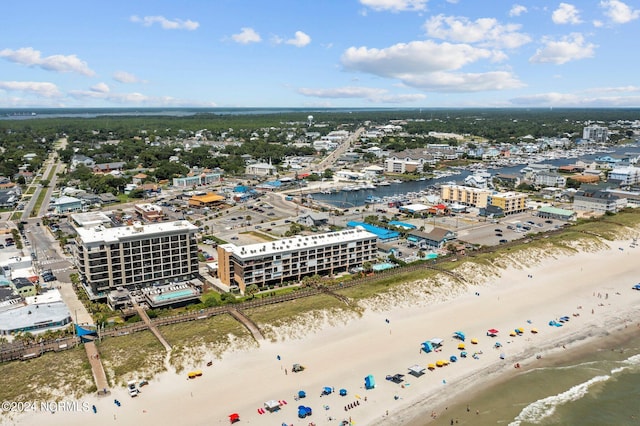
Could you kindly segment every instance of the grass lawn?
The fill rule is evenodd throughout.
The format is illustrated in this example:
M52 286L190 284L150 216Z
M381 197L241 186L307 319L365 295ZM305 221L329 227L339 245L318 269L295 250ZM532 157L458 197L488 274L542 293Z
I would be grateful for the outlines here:
M156 374L165 370L164 363L166 352L162 345L150 331L141 331L129 335L107 338L97 343L110 386L125 385L128 380L137 379L150 379Z
M231 316L226 314L212 317L206 319L158 327L161 333L172 347L170 363L179 372L194 364L200 364L204 362L204 357L207 352L213 352L217 357L230 345L232 340L240 339L255 343L251 334L246 328Z
M64 399L79 398L84 394L96 391L91 370L84 347L80 345L74 348L60 352L47 352L40 357L25 361L14 361L0 364L0 375L2 384L0 388L0 400L7 401L60 400Z

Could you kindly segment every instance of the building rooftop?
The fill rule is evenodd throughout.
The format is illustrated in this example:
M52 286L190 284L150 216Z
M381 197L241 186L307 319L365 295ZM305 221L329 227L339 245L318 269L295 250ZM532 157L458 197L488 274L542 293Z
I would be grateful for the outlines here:
M33 305L21 306L0 313L0 333L15 330L23 329L34 326L41 326L50 323L56 323L71 317L70 311L63 302L53 302Z
M137 236L143 236L147 237L155 235L160 236L167 233L171 233L179 231L185 232L186 231L197 232L199 228L184 219L177 221L143 225L139 223L135 223L130 226L126 226L111 228L105 228L101 226L97 226L92 228L76 228L76 231L84 243L115 243L123 239L127 239Z
M304 248L310 249L316 247L321 247L338 243L346 243L354 241L376 237L376 235L361 229L356 228L348 230L308 236L297 236L276 241L241 246L237 246L233 244L226 244L218 246L226 251L234 254L238 257L244 258L261 257L281 252L288 252L297 251Z
M88 212L72 214L71 217L74 222L79 226L84 227L90 227L99 225L104 224L111 224L111 219L104 212L100 211L93 212Z

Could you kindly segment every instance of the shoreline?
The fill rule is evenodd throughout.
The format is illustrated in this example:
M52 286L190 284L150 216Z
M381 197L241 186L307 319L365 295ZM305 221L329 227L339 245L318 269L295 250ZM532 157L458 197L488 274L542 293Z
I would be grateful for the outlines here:
M202 368L204 376L190 382L183 374L163 373L144 387L139 398L128 398L125 389L115 389L111 397L105 399L89 396L85 399L98 407L98 413L57 413L47 417L47 424L69 425L90 422L97 424L162 422L169 419L194 424L226 423L228 414L238 412L243 423L264 424L302 424L331 425L350 418L359 425L411 425L424 424L432 408L451 407L512 374L545 364L589 345L608 331L613 335L610 324L635 324L640 321L631 284L636 282L639 270L632 264L627 241L613 241L604 249L569 254L557 252L537 254L527 249L519 260L508 254L488 270L461 268L458 273L468 273L472 283L464 284L447 282L447 277L439 277L439 284L420 282L410 283L388 295L363 302L365 313L359 318L318 319L323 325L308 335L277 342L261 342L258 350L226 352L213 366ZM470 338L479 338L478 346L465 342L469 352L482 352L478 359L468 357L417 378L407 374L407 367L416 364L423 366L459 352L451 333L461 329ZM435 337L444 338L443 353L427 353L419 350L421 342ZM257 410L268 400L286 401L276 413L258 414ZM30 413L14 419L20 424L36 424L42 420L43 413ZM312 417L302 420L297 418L298 403L314 408ZM378 386L372 390L364 390L364 376L374 374ZM565 315L571 318L563 327L550 327L547 322ZM396 384L385 380L385 375L404 374L404 383ZM304 372L294 374L289 370L293 362L307 366ZM336 394L319 396L323 386L335 387ZM489 328L499 328L499 337L491 338L484 335ZM293 399L298 390L305 390L308 397L298 402ZM507 336L516 327L526 328L522 336ZM349 390L346 398L336 395L340 387ZM121 399L122 407L114 407L113 398ZM492 348L496 341L503 343L501 350ZM517 361L523 366L520 371L512 367ZM507 354L504 360L499 359L500 350ZM298 324L301 334L305 334L303 324ZM537 335L530 332L531 326L538 329ZM535 354L543 354L542 360L535 360Z

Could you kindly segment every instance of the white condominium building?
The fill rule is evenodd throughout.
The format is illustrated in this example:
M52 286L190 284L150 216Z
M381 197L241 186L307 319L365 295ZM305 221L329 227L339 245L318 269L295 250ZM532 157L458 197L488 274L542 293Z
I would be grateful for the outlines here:
M198 270L198 250L196 236L198 228L187 221L175 221L144 225L135 222L132 226L126 226L107 228L101 225L86 228L77 226L75 261L85 287L91 290L93 299L106 297L108 292L118 287L123 287L131 289L188 280L196 277Z
M376 235L359 228L310 236L298 236L277 241L241 246L226 244L218 246L218 276L225 285L238 285L243 293L246 287L253 284L263 287L270 285L281 284L286 281L297 281L308 275L327 275L347 271L352 268L360 267L366 262L374 261L377 254Z

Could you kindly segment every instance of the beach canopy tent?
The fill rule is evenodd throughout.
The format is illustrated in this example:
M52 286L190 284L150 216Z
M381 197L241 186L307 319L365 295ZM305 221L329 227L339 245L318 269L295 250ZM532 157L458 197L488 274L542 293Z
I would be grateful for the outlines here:
M422 349L427 353L429 353L433 351L433 346L430 341L426 341L422 343Z
M277 401L273 400L269 400L264 403L264 406L267 411L272 412L278 411L280 408L280 403Z
M466 351L462 351L460 354L460 355L462 358L466 358L467 357L467 353Z
M457 331L453 333L453 337L458 339L464 342L466 337L465 338L465 334L461 331Z
M404 381L403 377L405 376L402 374L396 374L394 375L388 375L386 376L386 380L392 381L394 383L398 384Z
M339 390L339 395L342 396L346 396L347 394L347 390L343 388Z
M451 355L453 356L450 356L450 361L453 362L457 362L457 357L455 355Z
M306 396L306 392L302 390L301 390L299 391L298 392L298 398L305 398Z
M430 340L430 342L434 348L437 348L443 345L444 340L440 338L434 338Z
M311 415L312 414L312 410L311 408L306 406L301 405L299 406L298 407L298 417L301 418L301 419Z
M636 290L640 290L640 283L637 284L632 287L632 289Z
M496 329L492 329L494 328L487 330L487 336L495 337L500 332Z
M367 389L371 389L375 388L375 380L373 375L369 375L365 377L365 388Z
M331 387L323 387L322 394L323 395L329 395L333 392L333 388Z
M416 377L419 377L424 374L425 370L425 368L421 366L416 364L417 365L413 365L408 368L410 374Z
M240 417L238 413L233 413L229 415L229 419L232 424L236 422L240 421Z

